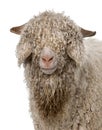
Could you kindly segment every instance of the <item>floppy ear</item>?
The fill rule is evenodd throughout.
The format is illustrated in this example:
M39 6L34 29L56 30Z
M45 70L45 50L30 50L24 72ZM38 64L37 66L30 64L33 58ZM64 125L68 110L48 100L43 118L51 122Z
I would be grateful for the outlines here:
M23 25L15 27L12 27L10 30L10 32L20 35L22 31L26 24L23 24Z
M18 64L21 65L23 63L25 63L26 59L30 56L32 52L32 48L31 39L29 32L25 32L25 34L21 35L21 38L18 45L17 46L16 51L16 55L18 59ZM20 35L26 24L23 24L23 25L11 28L10 31L13 33ZM29 39L28 36L27 35L29 35Z
M75 62L80 64L83 58L84 48L84 46L82 42L83 42L82 39L78 39L76 35L76 38L74 39L75 38L71 38L68 42L68 47L67 52L68 54ZM93 31L86 30L82 28L80 28L81 32L83 36L83 38L88 37L94 36L96 33L97 32Z
M83 38L88 37L94 36L96 33L96 31L91 31L81 28L81 32L83 36Z

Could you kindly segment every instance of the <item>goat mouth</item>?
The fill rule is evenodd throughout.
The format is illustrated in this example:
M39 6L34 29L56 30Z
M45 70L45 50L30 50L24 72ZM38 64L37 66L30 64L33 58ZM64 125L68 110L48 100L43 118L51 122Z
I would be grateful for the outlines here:
M41 68L42 72L46 74L51 74L57 69L56 65L55 67L49 68Z

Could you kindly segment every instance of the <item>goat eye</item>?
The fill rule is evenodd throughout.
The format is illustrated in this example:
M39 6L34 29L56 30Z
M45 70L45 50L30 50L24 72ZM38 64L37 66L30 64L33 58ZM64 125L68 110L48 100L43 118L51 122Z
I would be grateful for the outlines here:
M69 45L72 44L72 41L69 40L67 44Z

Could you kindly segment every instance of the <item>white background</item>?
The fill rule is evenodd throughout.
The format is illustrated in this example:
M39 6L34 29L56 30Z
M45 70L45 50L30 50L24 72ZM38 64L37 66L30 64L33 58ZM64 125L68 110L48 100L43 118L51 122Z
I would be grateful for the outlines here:
M13 26L15 26L20 25L26 22L35 15L36 15L40 12L47 10L53 10L57 12L62 12L64 11L66 15L70 16L77 24L84 28L97 31L97 36L96 34L95 38L102 39L102 0L35 0L37 1L31 0L4 0L0 1L0 130L33 130L33 125L32 120L30 116L29 110L28 93L26 86L24 82L23 67L19 68L18 69L15 53L16 46L19 40L19 36L11 33L10 34L9 29Z

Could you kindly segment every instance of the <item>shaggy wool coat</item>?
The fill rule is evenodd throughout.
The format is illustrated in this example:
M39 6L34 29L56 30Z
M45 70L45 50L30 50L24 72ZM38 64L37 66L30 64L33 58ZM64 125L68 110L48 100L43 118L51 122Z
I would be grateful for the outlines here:
M75 24L70 18L63 15L63 14L51 12L52 11L47 11L40 14L31 19L24 27L21 33L21 37L18 45L17 46L17 56L19 65L24 64L25 72L25 77L29 91L30 108L32 117L33 118L35 130L102 130L102 42L89 38L91 39L84 40L81 31L80 27ZM57 62L58 62L56 71L49 75L42 72L39 66L39 62L40 56L42 50L45 46L50 48L57 56Z

